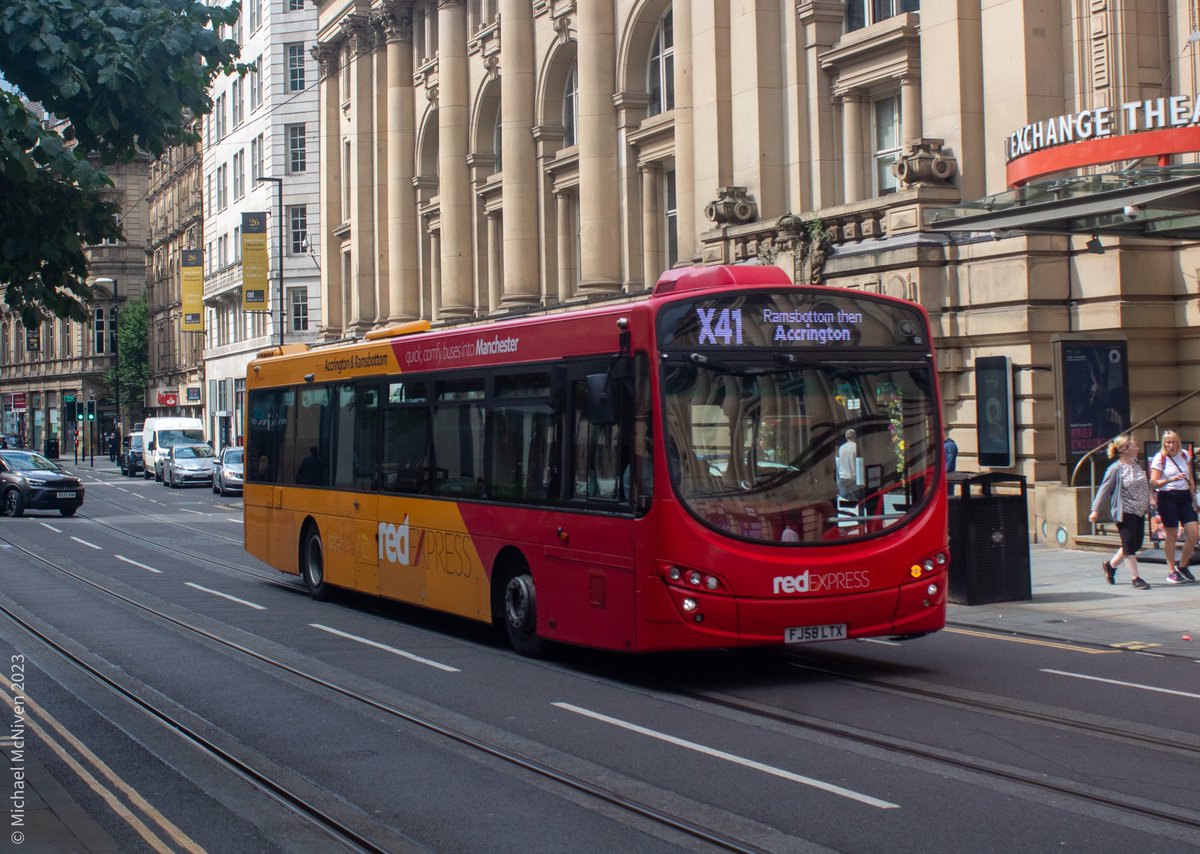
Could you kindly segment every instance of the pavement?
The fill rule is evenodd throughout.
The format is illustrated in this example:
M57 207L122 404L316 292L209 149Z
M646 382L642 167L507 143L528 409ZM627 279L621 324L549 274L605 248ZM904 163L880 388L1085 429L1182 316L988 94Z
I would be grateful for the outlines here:
M1037 544L1030 545L1031 600L971 605L949 604L947 618L949 627L999 634L1028 636L1065 643L1118 648L1136 652L1184 657L1200 662L1200 583L1168 585L1161 553L1146 553L1139 567L1151 590L1133 589L1127 566L1119 566L1116 585L1107 584L1100 564L1111 552L1059 549ZM111 852L117 850L113 842L43 767L38 766L26 776L27 816L25 840L18 850L29 852ZM105 457L93 466L64 458L59 462L87 478L88 473L115 472L117 468ZM0 749L12 747L0 740Z

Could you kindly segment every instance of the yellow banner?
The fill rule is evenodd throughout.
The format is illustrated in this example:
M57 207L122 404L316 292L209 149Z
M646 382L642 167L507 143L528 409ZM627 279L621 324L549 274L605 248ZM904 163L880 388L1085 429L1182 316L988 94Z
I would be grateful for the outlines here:
M266 220L265 212L242 213L242 311L268 311L267 293L268 283L268 262Z
M201 249L183 249L182 253L181 274L182 319L180 328L185 332L205 332L203 296L203 254Z

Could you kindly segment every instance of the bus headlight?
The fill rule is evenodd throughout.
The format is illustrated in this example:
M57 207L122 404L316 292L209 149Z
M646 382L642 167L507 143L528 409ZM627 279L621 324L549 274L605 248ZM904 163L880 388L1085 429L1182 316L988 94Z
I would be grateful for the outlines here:
M699 586L702 580L702 577L700 572L693 570L688 573L688 580L692 585Z
M934 583L930 583L927 588L927 594L930 596L935 596L938 592L938 586Z
M682 600L681 606L685 612L694 612L698 606L696 600L689 597Z
M667 573L669 579L673 581L678 581L681 576L681 571L679 567L675 566L670 566Z

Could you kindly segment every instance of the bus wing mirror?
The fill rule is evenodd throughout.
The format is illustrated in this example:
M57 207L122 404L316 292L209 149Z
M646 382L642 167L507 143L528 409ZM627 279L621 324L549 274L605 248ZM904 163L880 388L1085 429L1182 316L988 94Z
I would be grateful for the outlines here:
M610 425L616 423L616 415L611 392L612 390L609 373L587 375L587 403L589 420L591 424L599 426Z

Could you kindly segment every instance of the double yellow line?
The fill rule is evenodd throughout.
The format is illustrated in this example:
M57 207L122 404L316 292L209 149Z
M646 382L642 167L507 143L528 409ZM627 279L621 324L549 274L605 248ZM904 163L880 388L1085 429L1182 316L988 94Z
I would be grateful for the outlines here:
M1121 651L1116 649L1100 649L1068 643L1016 636L1000 633L958 628L946 627L945 632L987 639L1001 640L1016 643L1046 647L1088 654L1111 654Z
M31 699L22 686L20 690L24 712L24 726L33 733L69 767L132 828L156 851L169 852L180 850L201 854L205 850L177 827L110 768L48 712ZM15 716L17 703L13 683L0 675L4 690L4 700ZM151 827L125 803L121 796L144 815L157 829ZM67 745L96 770L95 775L68 750ZM36 714L50 730L33 718ZM96 773L105 780L97 779Z

